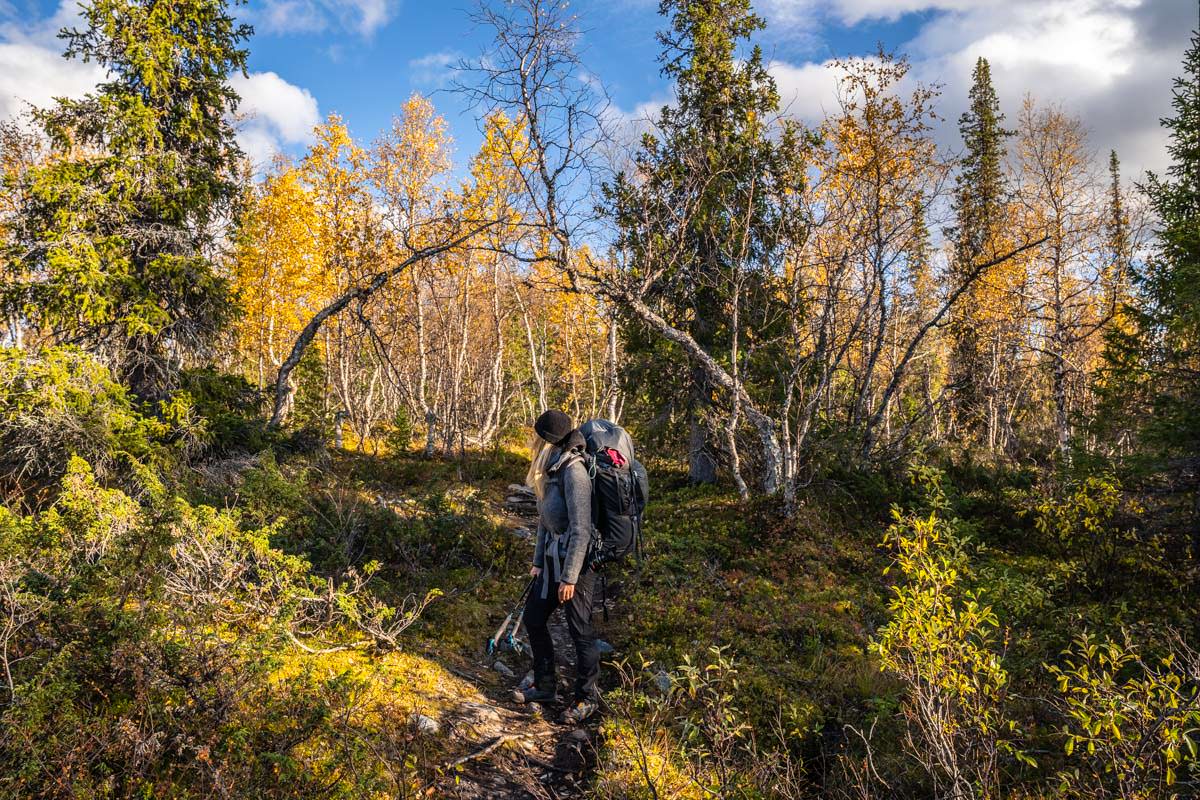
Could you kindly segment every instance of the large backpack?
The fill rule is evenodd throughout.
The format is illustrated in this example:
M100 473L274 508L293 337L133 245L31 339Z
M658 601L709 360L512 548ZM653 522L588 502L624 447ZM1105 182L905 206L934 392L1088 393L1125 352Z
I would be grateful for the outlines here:
M579 429L586 441L586 462L593 486L593 517L596 533L589 559L594 569L622 560L635 551L640 554L641 526L649 492L648 475L641 463L636 460L632 439L626 431L614 422L595 418L583 424Z

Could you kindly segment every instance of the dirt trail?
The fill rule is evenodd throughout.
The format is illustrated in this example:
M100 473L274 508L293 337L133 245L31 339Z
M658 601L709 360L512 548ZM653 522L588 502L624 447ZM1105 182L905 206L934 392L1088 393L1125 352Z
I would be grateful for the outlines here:
M528 667L528 655L508 652L493 658L482 654L470 670L454 669L455 674L471 682L488 701L467 703L442 716L438 723L446 729L445 734L465 742L465 753L449 765L442 776L427 788L427 796L476 800L536 800L584 798L595 759L597 724L594 719L582 726L564 726L557 721L561 709L519 705L511 700L511 690ZM560 696L570 697L569 679L574 673L574 649L561 611L556 611L549 623L559 664ZM529 503L509 502L505 508L513 535L526 535L537 526ZM495 680L506 668L517 675Z
M427 787L426 796L469 799L584 798L588 776L594 760L594 729L586 727L574 728L561 725L542 715L504 701L494 691L481 687L481 691L490 698L488 703L465 703L442 716L439 722L445 729L445 734L463 740L466 752L447 766L442 776Z

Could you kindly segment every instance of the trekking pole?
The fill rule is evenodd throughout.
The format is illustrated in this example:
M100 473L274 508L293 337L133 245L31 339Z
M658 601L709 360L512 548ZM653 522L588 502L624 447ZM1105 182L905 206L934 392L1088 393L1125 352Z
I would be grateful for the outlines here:
M508 633L507 638L505 643L509 649L515 652L520 652L520 642L515 638L518 632L522 623L526 607L522 605L520 613L512 627Z
M506 642L511 647L515 647L515 635L520 626L525 610L525 601L537 578L535 577L529 581L516 603L500 627L488 643L488 653L493 654L502 641L502 637L506 630L510 631ZM515 623L510 630L509 623L518 609L520 610Z
M489 655L494 654L497 646L513 618L514 614L520 606L520 617L518 617L518 627L524 612L524 601L532 588L537 578L531 578L521 594L516 604L506 617L493 636L488 640L487 647L487 652Z

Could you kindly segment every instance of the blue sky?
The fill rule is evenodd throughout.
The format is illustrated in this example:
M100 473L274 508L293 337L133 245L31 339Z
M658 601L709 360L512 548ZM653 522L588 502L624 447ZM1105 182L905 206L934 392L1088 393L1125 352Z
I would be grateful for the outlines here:
M319 101L322 114L335 111L346 118L356 136L368 137L385 128L401 103L414 91L431 94L437 107L449 120L462 158L474 150L478 141L477 120L448 87L457 60L477 57L486 50L490 34L471 22L472 4L459 2L440 3L427 0L411 0L397 5L388 20L371 31L363 31L360 16L327 15L320 30L294 30L266 15L262 4L248 6L246 15L258 31L251 46L251 70L274 71L291 83L307 88ZM629 0L573 3L585 33L582 50L586 64L601 77L618 108L632 111L642 104L665 100L669 95L656 60L660 49L655 36L661 24L656 2ZM819 38L771 30L761 41L769 56L789 61L870 52L878 41L906 41L916 32L921 14L912 14L892 22L870 21L853 27L831 22Z
M1163 137L1156 121L1169 110L1170 84L1197 18L1197 0L759 0L757 6L770 25L760 39L790 112L812 124L834 103L836 74L826 63L832 58L870 54L878 42L911 55L916 80L943 84L941 140L953 147L954 125L965 99L971 63L981 54L991 60L1002 103L1013 117L1026 91L1046 102L1056 102L1085 121L1097 154L1116 146L1131 173L1164 165ZM332 111L344 116L356 138L371 140L414 90L430 94L456 135L458 162L464 162L478 143L475 119L446 87L455 60L482 54L488 37L469 21L472 0L254 0L236 13L257 28L250 45L250 79L237 82L248 118L241 123L244 146L262 162L274 150L302 153L314 122ZM617 108L631 116L643 116L669 99L669 91L658 72L655 32L661 26L656 0L578 0L572 5L582 21L584 61L606 84ZM0 0L0 118L14 116L29 102L45 105L53 95L82 93L98 79L95 69L62 61L53 33L74 16L75 0Z

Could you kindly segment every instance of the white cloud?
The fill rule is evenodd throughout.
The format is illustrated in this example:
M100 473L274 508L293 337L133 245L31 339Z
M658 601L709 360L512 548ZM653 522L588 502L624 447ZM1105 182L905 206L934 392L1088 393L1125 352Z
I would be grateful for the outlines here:
M321 31L327 26L328 20L322 9L315 3L304 0L269 0L260 13L254 17L256 28L273 33L304 33Z
M449 84L453 74L453 67L463 58L459 52L446 50L448 51L434 52L408 62L410 79L416 85L425 88L443 88Z
M97 65L65 60L62 56L63 42L56 37L60 28L73 26L78 20L78 6L70 0L64 0L52 17L22 25L11 21L0 25L0 119L9 119L22 115L31 105L41 107L49 105L57 97L80 97L97 84L105 74Z
M398 4L387 0L353 0L346 4L352 7L357 13L360 31L365 35L369 35L384 25L391 19Z
M775 80L779 90L781 105L784 111L809 125L815 126L828 114L834 113L837 108L837 89L838 73L830 62L820 63L811 62L800 65L792 65L779 60L768 64L769 72Z
M248 77L236 76L229 82L242 99L239 109L238 141L255 165L261 167L286 145L305 144L311 140L313 129L320 121L317 101L308 90L291 84L273 72L251 73Z
M393 19L400 4L399 0L264 0L262 5L251 9L251 16L258 29L270 33L310 33L337 27L356 33L364 37L369 37Z
M1014 0L1006 4L992 3L971 13L943 15L928 23L912 44L917 73L925 80L946 83L946 115L954 121L965 106L971 71L977 57L988 58L1001 104L1012 121L1026 92L1045 102L1061 102L1067 111L1078 114L1090 131L1091 145L1103 154L1116 147L1131 175L1166 165L1165 136L1158 119L1168 114L1172 79L1178 73L1189 30L1183 25L1173 40L1159 41L1147 31L1147 14L1153 15L1176 3L1177 8L1193 0Z
M754 4L755 10L768 21L771 34L785 34L790 47L795 49L814 50L819 46L819 30L825 15L821 7L823 0L760 0Z
M80 97L93 89L105 76L97 65L62 58L63 42L56 37L57 30L77 24L77 7L73 0L65 0L52 17L20 25L11 22L0 25L0 119L12 119L21 116L30 106L47 107L58 97ZM267 163L273 154L287 146L307 143L319 118L317 101L307 90L289 83L273 71L232 76L229 83L243 97L238 112L238 141L257 166Z
M912 57L914 78L943 85L942 115L947 119L937 135L947 144L957 143L956 120L965 106L972 68L978 56L988 58L1001 104L1012 122L1026 92L1045 102L1062 103L1066 111L1078 114L1090 130L1092 146L1102 155L1116 147L1130 176L1166 165L1165 137L1158 120L1168 114L1172 78L1177 75L1190 30L1196 25L1194 0L767 0L759 5L773 26L812 25L814 20L833 19L849 25L870 19L895 20L907 12L933 12L910 43L895 43ZM796 116L811 122L833 106L835 78L823 64L774 62L770 69L780 86L782 99Z
M41 107L49 106L56 97L80 97L95 86L103 77L103 71L94 64L85 64L75 61L67 61L57 52L28 41L0 42L0 119L9 119L20 116L31 105Z

